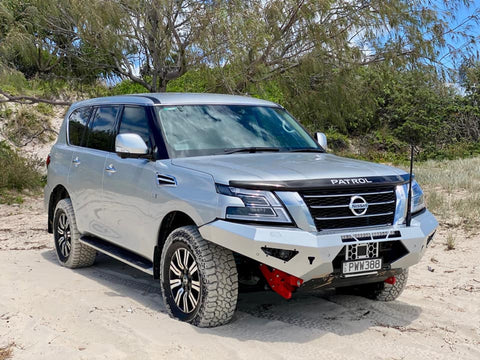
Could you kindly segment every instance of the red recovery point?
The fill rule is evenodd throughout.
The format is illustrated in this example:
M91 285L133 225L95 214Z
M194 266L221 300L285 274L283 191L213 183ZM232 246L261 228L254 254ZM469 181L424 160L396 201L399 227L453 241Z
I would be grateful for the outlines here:
M266 279L269 285L273 290L286 299L290 299L292 296L292 292L297 288L303 284L303 280L299 278L276 269L269 270L267 266L263 264L260 264L260 269L262 273Z
M390 277L383 281L386 283L393 285L396 283L396 279L395 276L391 276L393 277Z

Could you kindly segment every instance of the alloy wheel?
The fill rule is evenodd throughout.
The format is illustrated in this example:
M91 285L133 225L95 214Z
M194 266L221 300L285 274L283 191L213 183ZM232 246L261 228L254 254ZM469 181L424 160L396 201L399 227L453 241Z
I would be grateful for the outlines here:
M194 311L197 307L200 298L201 290L200 278L197 263L195 259L188 249L182 247L177 249L173 254L170 260L169 275L169 280L170 288L174 301L177 306L183 313L188 314Z
M62 212L58 218L56 230L58 249L63 257L67 259L70 254L71 248L71 231L70 222L66 214Z

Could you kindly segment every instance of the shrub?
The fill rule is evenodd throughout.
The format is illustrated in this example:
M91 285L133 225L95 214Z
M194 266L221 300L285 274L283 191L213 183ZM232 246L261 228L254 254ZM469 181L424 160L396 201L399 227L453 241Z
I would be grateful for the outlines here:
M140 84L132 82L131 80L124 80L114 86L111 90L111 94L114 95L122 95L129 94L144 93L148 92L148 90Z
M2 114L5 122L5 125L3 129L4 136L17 146L22 146L34 139L44 143L48 141L52 140L52 134L50 130L50 121L48 117L36 111L37 107L25 106L18 107L15 111L9 113L5 112ZM40 107L40 110L45 112L48 111L48 107Z
M328 148L333 151L336 152L340 152L348 150L350 146L350 142L348 136L342 134L333 129L329 129L329 130L325 132L327 139Z
M208 92L208 75L207 71L201 70L193 70L186 73L180 77L176 79L169 82L167 86L167 92L188 92L201 93Z
M21 156L15 151L10 148L4 141L0 141L0 193L10 190L14 190L21 191L25 189L29 189L34 190L39 188L42 183L42 178L39 170L39 166L38 162Z
M49 104L43 103L38 103L36 107L37 111L44 115L49 116L50 116L54 115L53 106Z

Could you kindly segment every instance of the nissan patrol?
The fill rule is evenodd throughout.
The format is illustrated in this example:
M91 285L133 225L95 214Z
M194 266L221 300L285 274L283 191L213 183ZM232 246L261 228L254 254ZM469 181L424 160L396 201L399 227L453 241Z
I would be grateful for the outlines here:
M90 266L94 263L97 252L105 253L159 279L164 302L171 316L201 327L218 326L229 322L235 311L239 286L269 288L288 300L298 287L335 288L384 301L395 300L405 287L409 267L420 261L439 224L425 206L423 192L418 184L408 173L392 167L339 157L326 152L327 142L324 134L318 132L313 138L281 105L253 98L227 95L163 93L108 97L76 102L67 112L57 140L47 160L48 180L45 190L45 205L48 212L48 230L53 234L56 253L61 265L70 268Z

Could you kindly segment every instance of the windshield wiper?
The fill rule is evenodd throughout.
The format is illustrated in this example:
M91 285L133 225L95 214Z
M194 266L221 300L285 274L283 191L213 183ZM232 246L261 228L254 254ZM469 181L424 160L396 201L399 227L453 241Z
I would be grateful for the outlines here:
M298 148L296 149L291 149L287 151L292 152L308 152L323 153L326 151L320 148Z
M227 149L224 150L226 154L238 153L243 152L253 153L260 152L277 152L281 150L279 148L271 147L243 147L245 148Z

